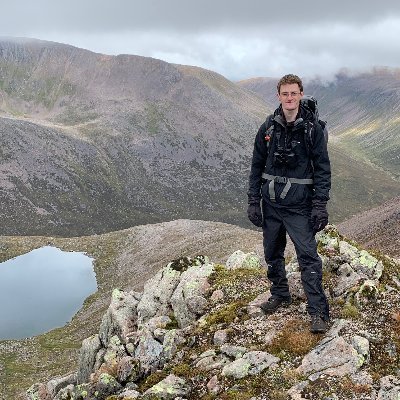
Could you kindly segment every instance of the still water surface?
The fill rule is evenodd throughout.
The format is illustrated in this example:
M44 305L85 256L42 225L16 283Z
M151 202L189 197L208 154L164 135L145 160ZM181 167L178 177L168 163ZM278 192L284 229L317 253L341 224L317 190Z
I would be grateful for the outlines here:
M46 246L2 263L0 263L0 339L18 339L37 335L48 331L56 327L63 326L81 307L85 298L97 290L96 280L91 258L82 253L76 252L66 252L54 247Z

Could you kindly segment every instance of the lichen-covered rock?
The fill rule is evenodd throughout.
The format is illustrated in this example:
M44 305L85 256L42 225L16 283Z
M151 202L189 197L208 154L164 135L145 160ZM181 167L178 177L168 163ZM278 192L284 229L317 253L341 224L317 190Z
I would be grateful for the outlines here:
M53 398L52 397L48 391L46 385L39 383L33 385L27 390L26 395L26 399L29 400L50 400Z
M302 300L306 300L306 296L303 287L301 279L301 272L291 272L287 274L287 278L290 292L292 297L294 298L298 298Z
M70 384L64 388L60 389L60 391L55 395L54 400L71 400L72 397L74 392L75 386L76 385Z
M140 361L130 356L126 356L119 360L117 370L117 379L119 382L124 384L128 382L134 382L138 380L141 376L140 369Z
M138 334L138 344L135 351L135 357L140 363L142 371L146 374L151 372L155 370L159 367L161 361L160 357L163 351L163 345L156 340L155 340L153 336L149 330L144 328Z
M205 312L205 305L207 304L206 295L210 287L207 277L208 278L214 270L214 264L207 264L205 265L194 266L183 272L180 278L180 281L172 295L170 301L176 319L180 328L186 327L193 323L199 316Z
M167 361L171 360L178 350L179 346L185 343L185 338L181 331L177 329L173 329L168 331L167 331L164 337L163 344L162 356L163 362L167 362Z
M77 382L77 373L73 373L68 375L51 379L47 384L47 391L48 391L50 395L54 397L60 390L70 385L75 385Z
M102 346L99 336L97 334L83 340L81 348L79 354L79 364L77 375L77 383L83 383L88 381L92 372L94 372L94 368L96 363L98 353Z
M374 257L364 250L361 250L358 255L359 256L352 259L350 264L354 270L361 274L363 274L367 277L371 279L378 279L381 277L383 270L383 264Z
M355 335L352 339L352 345L359 355L361 359L360 362L362 362L362 364L368 363L370 360L370 356L369 341L365 338L361 336L357 335Z
M137 322L137 310L138 300L135 292L126 292L119 289L115 289L112 293L111 302L109 307L103 318L100 326L99 335L101 341L104 347L107 347L110 339L114 336L118 336L124 344L129 341L129 337L136 330Z
M174 375L170 375L146 391L143 395L144 398L154 398L168 400L172 400L178 397L184 397L190 394L191 389L188 383L183 379Z
M118 359L122 358L127 355L125 348L118 336L114 335L110 339L105 353L103 357L104 362L108 363L112 363L117 361Z
M229 337L229 330L225 329L223 330L219 330L214 333L213 341L214 345L220 346L227 342Z
M399 400L400 398L400 378L392 375L389 375L384 377L380 379L380 391L379 389L377 400Z
M217 354L215 350L209 350L204 352L196 359L194 363L195 367L201 370L205 371L209 371L221 369L222 367L230 362L229 358L222 354Z
M121 392L118 397L118 400L133 400L139 398L141 395L141 393L135 390L130 389L126 389Z
M149 319L145 324L147 328L148 329L152 332L153 332L157 329L165 329L172 321L170 317L165 315L159 315L159 316Z
M261 267L260 259L256 253L245 253L239 249L231 255L228 259L226 263L226 268L228 269L249 268L253 268L255 269Z
M218 379L217 375L214 375L209 381L207 384L207 388L208 392L214 395L216 395L220 393L222 389L221 385Z
M359 252L357 248L353 246L346 241L339 240L339 248L340 254L345 256L346 258L347 256L347 261L350 262L354 259L355 259L359 256Z
M349 263L345 263L339 267L337 274L339 275L336 286L334 287L333 292L335 296L339 296L345 293L347 290L356 285L362 280L362 277L353 270Z
M258 351L253 351L246 353L240 358L232 362L225 366L222 370L222 376L232 377L238 379L243 378L249 375L255 375L260 373L267 368L277 364L280 360L276 357L266 352Z
M320 344L304 357L301 364L297 369L299 373L307 375L318 373L322 373L333 376L342 376L354 373L362 366L363 362L360 358L356 350L341 337L326 337Z
M107 373L102 373L99 378L94 388L95 398L98 399L104 399L108 396L118 393L122 388L122 387L113 376Z
M365 305L371 302L376 302L379 296L379 291L376 282L372 280L366 280L361 286L358 291L355 295L354 297L355 303L357 307L361 308Z
M248 351L246 347L242 346L237 346L226 344L225 344L220 347L220 351L230 357L232 357L236 359L241 357Z

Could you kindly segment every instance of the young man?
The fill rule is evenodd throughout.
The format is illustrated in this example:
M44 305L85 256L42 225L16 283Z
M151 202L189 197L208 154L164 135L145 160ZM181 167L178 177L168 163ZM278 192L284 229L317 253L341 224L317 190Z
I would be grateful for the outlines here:
M328 326L329 316L329 305L322 286L322 263L317 251L315 234L326 226L328 222L327 204L331 182L331 169L323 129L312 112L301 104L303 93L302 81L298 76L290 74L281 78L277 86L280 105L260 128L256 136L249 180L248 201L248 217L253 224L263 228L263 240L265 259L268 265L268 277L271 282L271 298L261 306L266 315L272 313L279 308L290 305L291 299L285 269L284 252L287 232L294 244L301 273L301 279L307 298L307 310L311 317L311 331L315 333L325 332Z

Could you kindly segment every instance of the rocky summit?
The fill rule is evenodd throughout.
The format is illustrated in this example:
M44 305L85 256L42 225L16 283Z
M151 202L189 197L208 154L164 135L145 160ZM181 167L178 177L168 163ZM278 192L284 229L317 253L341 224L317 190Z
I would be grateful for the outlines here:
M26 400L64 400L199 399L339 399L399 400L400 393L400 265L389 257L364 250L344 238L333 225L329 225L318 237L318 247L324 266L323 282L330 302L332 318L327 334L310 334L299 268L295 258L288 260L287 271L294 303L266 317L259 306L267 298L269 285L263 263L256 254L235 251L224 264L213 263L207 256L183 257L170 262L145 283L142 291L114 289L109 307L103 317L98 333L83 341L76 370L65 376L56 377L47 382L34 384L26 393Z

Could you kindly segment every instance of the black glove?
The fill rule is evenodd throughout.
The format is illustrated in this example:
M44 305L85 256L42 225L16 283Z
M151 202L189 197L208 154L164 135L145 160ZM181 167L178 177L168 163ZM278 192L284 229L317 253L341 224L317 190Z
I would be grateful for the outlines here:
M260 201L252 201L254 202L249 202L249 205L247 211L248 217L251 222L256 226L258 227L262 227L262 214L260 205Z
M313 200L312 205L311 217L311 221L313 226L313 232L314 234L324 229L324 228L328 223L327 201L315 200Z

